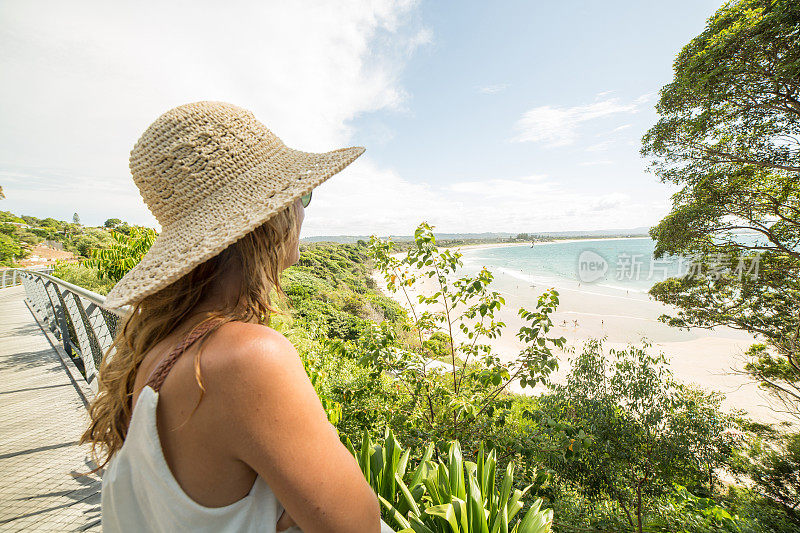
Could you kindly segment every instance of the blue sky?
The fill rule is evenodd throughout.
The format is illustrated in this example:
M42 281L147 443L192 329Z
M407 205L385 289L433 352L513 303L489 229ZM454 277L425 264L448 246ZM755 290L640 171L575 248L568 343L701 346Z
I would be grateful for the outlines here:
M80 1L69 3L11 0L0 7L0 76L16 81L0 88L0 182L6 193L0 209L67 219L76 210L86 224L98 224L113 216L156 227L127 174L127 152L148 123L171 106L199 99L226 100L249 108L291 147L320 152L350 145L366 146L366 155L318 189L306 217L303 235L409 233L425 219L442 231L544 231L625 228L654 225L668 210L671 189L643 170L646 163L639 155L641 135L658 119L653 108L659 88L672 79L672 59L722 3L718 1L626 2L567 1L563 2L391 2L371 1L264 3L176 2L166 9L155 2L116 3Z

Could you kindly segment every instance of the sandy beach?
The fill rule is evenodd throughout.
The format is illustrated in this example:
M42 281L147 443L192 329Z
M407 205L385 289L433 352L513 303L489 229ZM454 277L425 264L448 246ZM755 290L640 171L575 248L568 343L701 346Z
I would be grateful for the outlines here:
M570 349L579 350L586 339L606 337L606 348L622 348L645 339L652 344L651 350L662 351L667 357L674 375L683 383L695 385L725 394L723 406L726 410L739 409L746 411L752 419L764 422L793 421L790 417L781 415L770 409L770 397L747 377L737 372L743 365L743 353L755 340L749 334L728 328L679 330L658 321L658 316L671 311L667 306L653 300L645 293L596 287L567 280L536 286L522 277L495 270L492 287L503 295L506 304L496 315L496 319L506 323L504 334L498 339L481 341L490 345L504 359L512 359L524 345L514 336L523 322L516 312L521 307L532 311L541 292L554 287L560 294L560 304L553 316L553 326L550 336L567 338L567 351L559 351L559 370L554 379L561 381L569 369ZM431 296L438 288L438 282L425 278L411 293L411 300L418 306L416 296L421 292ZM393 294L387 290L383 279L377 272L374 277L380 288L408 309L408 303L402 293ZM460 250L510 245L499 243L493 244L459 246ZM462 340L460 331L456 331L455 339ZM527 242L510 246L530 246Z

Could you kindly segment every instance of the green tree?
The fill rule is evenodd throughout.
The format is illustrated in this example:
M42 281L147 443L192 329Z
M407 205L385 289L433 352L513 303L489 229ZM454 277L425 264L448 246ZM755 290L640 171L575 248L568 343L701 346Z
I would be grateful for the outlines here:
M66 236L67 242L71 241L74 237L82 232L82 226L78 223L66 223L64 227L64 235Z
M33 223L29 222L29 224L34 225L40 226L45 228L49 228L58 231L62 231L67 224L66 222L61 221L48 217L44 219L35 219L34 217L30 217L33 218Z
M394 328L386 322L368 329L362 340L363 362L397 377L400 384L407 389L413 404L408 410L420 417L412 422L440 439L482 439L496 436L504 425L510 406L507 390L511 383L518 381L523 388L548 382L550 373L558 367L551 347L563 347L566 339L547 336L552 326L550 316L558 304L558 293L553 290L541 294L535 310L529 311L521 308L518 312L526 324L519 329L517 336L526 346L510 361L501 359L486 341L499 337L506 325L495 314L504 303L503 297L491 288L492 274L484 268L477 275L457 277L461 254L448 249L439 250L431 226L424 222L416 229L413 242L404 254L393 254L393 242L371 237L369 253L391 292L401 291L412 315L406 328L413 333L413 341L407 346L399 346ZM444 365L435 361L443 355L448 363ZM418 293L413 303L411 291L416 289ZM431 289L423 289L427 277Z
M23 219L12 213L7 211L0 211L0 222L5 222L26 223Z
M0 264L9 265L13 264L14 260L22 255L23 251L18 242L16 241L10 236L4 233L0 233Z
M81 224L80 218L77 212L73 214L72 220L74 224L79 225Z
M116 242L110 234L104 230L95 228L86 230L82 233L74 238L71 244L70 248L79 255L86 257L90 257L91 251L95 249L101 249L109 247Z
M720 412L720 397L685 387L674 380L663 354L651 355L647 343L622 350L605 350L602 339L586 341L580 354L575 357L565 383L551 386L552 393L541 398L544 408L555 416L570 416L573 424L591 435L591 443L580 456L568 462L558 461L552 465L562 479L578 484L591 499L598 500L608 497L617 502L628 524L616 524L644 531L655 498L670 491L673 482L701 487L708 493L713 488L715 472L731 455L736 437L732 431L734 420Z
M126 222L121 222L121 223L116 226L115 226L114 230L117 232L122 233L128 235L131 231L131 229L135 226L131 226Z
M37 244L42 241L42 237L41 237L29 229L8 223L0 223L0 232L10 236L23 247Z
M710 327L724 325L750 332L766 341L746 369L800 417L800 352L800 114L800 3L792 0L742 0L726 4L710 18L705 30L682 49L674 64L674 81L662 88L656 108L662 118L644 135L642 153L652 159L652 170L663 181L679 185L670 214L649 232L656 241L655 257L673 254L693 258L692 274L655 284L650 293L658 300L678 307L678 314L662 319L678 327Z
M100 278L118 281L137 264L139 263L155 240L157 235L154 229L143 227L132 227L128 235L116 231L112 232L112 237L116 242L107 248L91 250L89 259L85 262L86 266L96 269Z
M116 218L110 218L110 219L105 220L104 227L109 228L114 228L123 222L121 221L123 220Z
M800 433L791 433L754 439L750 447L744 452L745 464L742 470L754 481L756 490L765 497L767 501L777 504L786 513L786 517L793 522L796 526L800 526Z

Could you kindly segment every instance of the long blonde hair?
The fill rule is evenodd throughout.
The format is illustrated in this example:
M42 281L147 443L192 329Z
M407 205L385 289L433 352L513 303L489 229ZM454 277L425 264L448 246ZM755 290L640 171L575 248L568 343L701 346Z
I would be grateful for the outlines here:
M89 409L91 421L81 439L81 443L91 443L93 456L98 469L106 465L123 444L132 412L131 406L135 379L145 355L158 343L167 337L189 314L223 272L230 268L241 268L241 280L238 291L238 303L207 313L195 329L212 320L219 320L217 327L231 321L268 324L272 314L280 311L272 305L270 293L274 289L279 296L285 297L280 285L280 272L290 244L295 244L291 238L298 222L295 205L291 205L211 259L199 265L190 272L164 289L146 297L134 305L132 311L117 328L113 343L103 357L98 374L98 392ZM200 372L200 349L194 359L195 376L202 394L205 390Z

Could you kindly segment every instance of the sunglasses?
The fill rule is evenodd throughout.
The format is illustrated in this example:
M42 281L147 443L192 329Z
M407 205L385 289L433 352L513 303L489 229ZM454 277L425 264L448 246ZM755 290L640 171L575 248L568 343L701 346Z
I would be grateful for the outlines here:
M307 208L311 200L312 195L312 191L300 197L301 201L302 204L304 208Z

